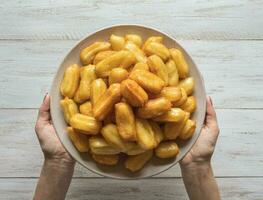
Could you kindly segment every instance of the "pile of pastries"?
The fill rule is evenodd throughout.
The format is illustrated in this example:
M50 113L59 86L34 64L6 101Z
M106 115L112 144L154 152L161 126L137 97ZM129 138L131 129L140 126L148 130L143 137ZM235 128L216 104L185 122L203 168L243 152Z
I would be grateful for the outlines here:
M177 140L187 140L195 133L196 123L190 116L196 109L196 100L193 95L194 87L194 78L189 76L189 68L182 51L175 48L168 48L164 45L162 36L153 36L148 38L143 42L141 36L136 34L129 34L122 36L112 34L108 41L100 41L87 45L80 53L81 66L77 64L72 64L66 68L60 87L60 91L62 96L61 105L65 120L68 125L67 130L68 135L79 152L89 153L96 163L107 165L116 165L121 154L125 155L124 167L133 172L140 170L154 155L159 158L164 159L176 157L179 152Z

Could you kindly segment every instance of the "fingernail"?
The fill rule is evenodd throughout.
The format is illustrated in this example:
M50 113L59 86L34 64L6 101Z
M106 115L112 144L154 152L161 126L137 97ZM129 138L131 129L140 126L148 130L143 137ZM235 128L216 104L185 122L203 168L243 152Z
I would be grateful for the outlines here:
M212 106L213 104L213 102L211 97L209 95L209 99Z
M43 100L43 102L48 94L48 92L46 92L44 97Z

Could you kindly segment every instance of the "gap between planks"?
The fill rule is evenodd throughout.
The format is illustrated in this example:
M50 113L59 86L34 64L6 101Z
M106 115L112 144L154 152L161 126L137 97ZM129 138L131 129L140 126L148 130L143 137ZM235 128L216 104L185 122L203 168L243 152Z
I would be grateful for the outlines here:
M181 177L152 177L148 178L134 179L118 179L103 177L74 177L73 175L72 179L104 179L120 181L127 181L131 180L132 181L141 180L145 180L162 179L175 179L180 180L183 178ZM243 178L252 179L259 179L263 178L263 176L213 176L217 179L245 179ZM40 177L0 177L0 179L37 179Z

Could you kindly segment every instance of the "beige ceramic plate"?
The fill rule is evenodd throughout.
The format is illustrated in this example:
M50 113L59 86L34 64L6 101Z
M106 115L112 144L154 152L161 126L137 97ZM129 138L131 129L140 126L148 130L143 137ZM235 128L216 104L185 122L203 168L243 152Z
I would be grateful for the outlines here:
M191 148L197 139L205 117L205 90L203 80L201 75L192 59L178 43L170 36L155 29L139 25L118 25L100 30L88 36L74 46L64 59L55 75L51 89L51 112L52 118L57 134L67 151L82 165L93 172L103 176L122 179L133 179L149 177L156 175L168 169L177 163ZM197 127L194 136L186 142L180 141L178 143L180 147L180 152L176 159L162 159L154 158L140 171L136 173L132 173L125 169L123 165L123 159L121 159L118 165L113 167L104 166L96 164L90 157L88 154L79 153L70 140L66 132L66 128L67 124L65 123L62 111L60 105L61 96L59 90L60 83L63 77L64 71L69 65L76 63L80 64L79 54L81 50L96 41L107 41L111 34L122 35L130 33L139 34L145 41L146 37L159 35L164 38L164 44L168 47L173 47L178 48L183 51L190 69L190 74L195 80L195 90L194 95L197 99L197 110L192 117L197 121Z

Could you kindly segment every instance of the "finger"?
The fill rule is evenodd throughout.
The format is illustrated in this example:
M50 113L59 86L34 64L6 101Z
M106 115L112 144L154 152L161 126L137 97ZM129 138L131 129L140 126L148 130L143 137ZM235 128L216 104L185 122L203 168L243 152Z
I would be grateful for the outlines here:
M212 97L207 96L206 99L206 113L205 126L209 127L210 128L216 128L217 126L217 119L215 110L213 106L213 104L211 98Z
M49 122L50 118L50 98L49 94L47 94L44 99L42 105L40 107L38 115L38 121L47 122Z

